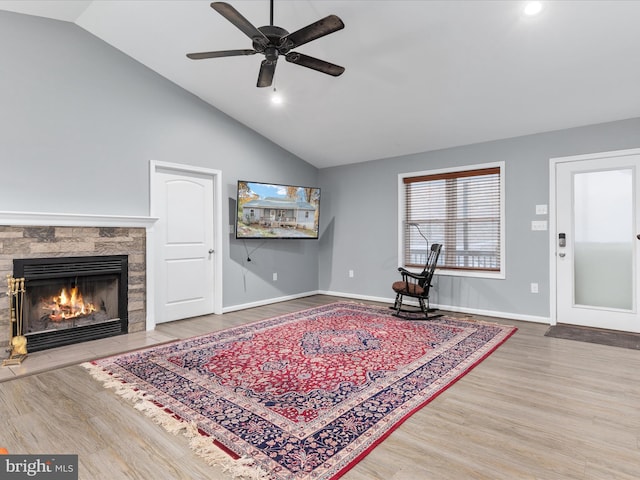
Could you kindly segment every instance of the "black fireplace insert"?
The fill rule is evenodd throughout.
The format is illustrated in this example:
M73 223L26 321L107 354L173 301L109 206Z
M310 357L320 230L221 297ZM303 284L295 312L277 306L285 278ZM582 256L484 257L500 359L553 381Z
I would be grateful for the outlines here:
M16 313L21 316L23 333L27 338L27 348L31 352L128 333L128 257L124 255L109 256L69 257L14 259L14 278L25 278L25 291L21 311Z

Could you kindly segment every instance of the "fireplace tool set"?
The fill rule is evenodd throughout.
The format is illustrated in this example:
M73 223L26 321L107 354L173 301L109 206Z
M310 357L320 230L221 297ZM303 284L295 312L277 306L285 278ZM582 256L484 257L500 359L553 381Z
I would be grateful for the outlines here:
M10 352L9 357L2 362L2 366L19 365L27 356L27 339L23 334L23 306L25 290L25 278L15 278L9 274L7 276L7 295L9 298L9 306L10 318L9 327L10 331L9 336L9 345L7 351Z

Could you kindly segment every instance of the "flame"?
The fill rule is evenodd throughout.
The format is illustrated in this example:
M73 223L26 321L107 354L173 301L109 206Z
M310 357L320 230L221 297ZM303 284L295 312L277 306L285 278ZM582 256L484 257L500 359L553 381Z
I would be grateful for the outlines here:
M95 306L91 303L85 303L78 287L72 287L68 292L66 288L62 289L59 296L52 297L51 303L46 309L53 311L48 317L53 320L60 320L87 315L97 310Z

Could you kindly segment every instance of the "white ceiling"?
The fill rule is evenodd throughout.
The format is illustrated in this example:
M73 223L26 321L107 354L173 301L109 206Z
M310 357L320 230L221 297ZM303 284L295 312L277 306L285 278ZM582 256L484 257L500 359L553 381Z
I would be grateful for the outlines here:
M292 32L330 14L338 15L346 25L345 29L299 47L295 50L345 67L345 74L336 78L280 60L276 70L275 87L287 100L277 108L268 101L273 89L255 88L261 55L192 61L184 55L190 52L252 48L250 39L209 6L210 1L163 0L27 1L0 1L0 8L73 22L261 134L319 168L390 157L510 137L640 116L640 1L545 1L543 12L534 18L522 15L524 1L275 0L274 23ZM228 0L233 6L256 27L269 24L269 0Z

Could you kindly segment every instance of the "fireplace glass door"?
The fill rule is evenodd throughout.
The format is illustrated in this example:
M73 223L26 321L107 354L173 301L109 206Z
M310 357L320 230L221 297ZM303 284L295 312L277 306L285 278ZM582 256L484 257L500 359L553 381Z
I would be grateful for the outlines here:
M46 331L59 330L102 323L119 319L118 308L118 277L114 275L95 277L81 277L47 280L38 280L30 282L27 300L24 306L24 331L25 335Z

